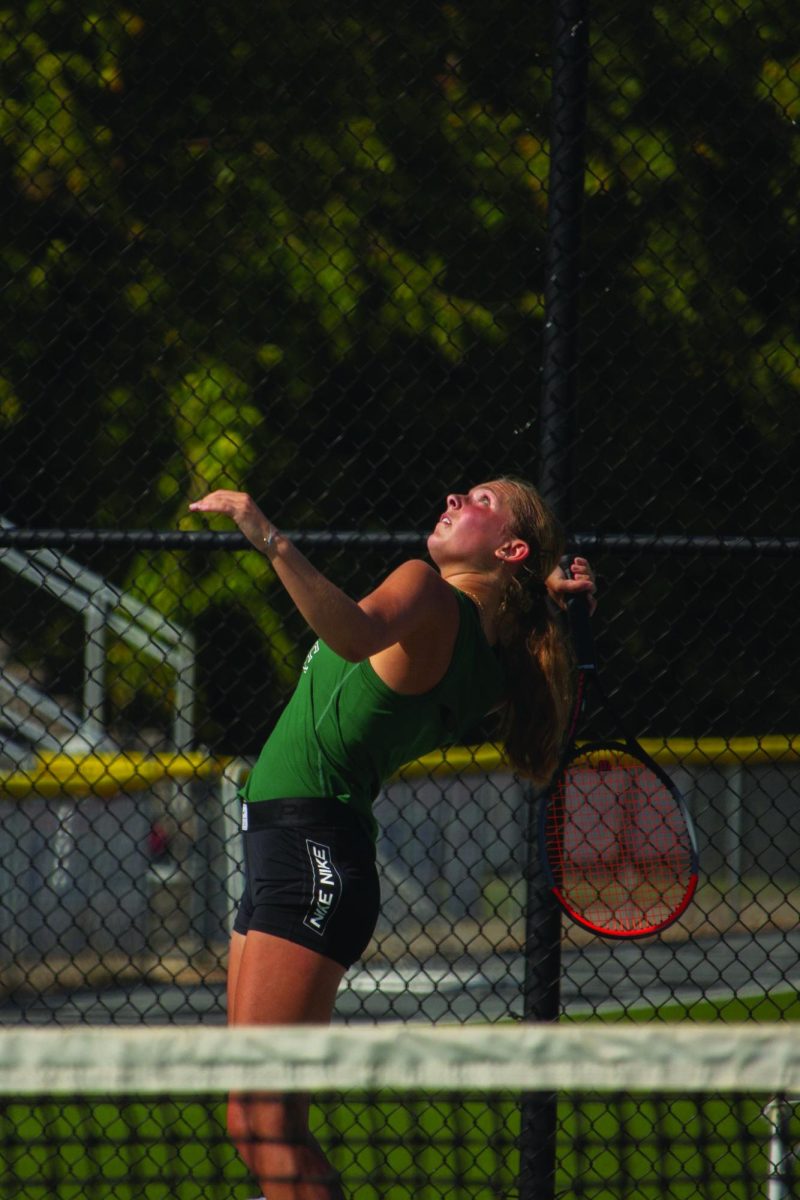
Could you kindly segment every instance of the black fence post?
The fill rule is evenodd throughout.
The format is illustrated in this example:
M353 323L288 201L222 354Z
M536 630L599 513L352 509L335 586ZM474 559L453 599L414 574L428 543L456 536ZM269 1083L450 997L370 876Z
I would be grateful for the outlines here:
M547 264L541 400L539 414L539 488L567 529L572 522L573 451L577 430L578 303L580 286L579 258L584 177L584 144L588 58L587 0L556 0L551 111L551 152L549 176ZM560 1005L561 949L561 914L546 885L539 867L534 799L531 794L528 828L527 900L523 1012L525 1021L558 1021ZM523 1096L520 1172L520 1200L554 1200L556 1171L557 1097L553 1094L534 1093Z
M542 387L539 411L539 489L565 525L569 526L572 514L573 451L577 434L577 390L581 220L584 184L584 151L588 62L588 24L586 0L556 0L551 117L551 150L548 190L548 229L545 292L545 326L543 338Z

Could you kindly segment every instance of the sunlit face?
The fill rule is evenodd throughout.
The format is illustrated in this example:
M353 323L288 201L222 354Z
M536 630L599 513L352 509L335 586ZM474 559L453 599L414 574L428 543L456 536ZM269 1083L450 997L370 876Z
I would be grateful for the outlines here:
M428 540L428 548L432 558L440 566L446 561L458 559L480 565L493 559L496 551L511 535L513 518L508 503L508 486L496 481L474 487L467 494L453 493L447 496L445 508Z

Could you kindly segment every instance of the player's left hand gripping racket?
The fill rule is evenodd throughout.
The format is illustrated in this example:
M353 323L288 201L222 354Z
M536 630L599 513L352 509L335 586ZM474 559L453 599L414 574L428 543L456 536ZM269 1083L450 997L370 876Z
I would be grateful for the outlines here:
M578 596L570 603L570 620L577 659L577 685L572 720L560 766L539 807L539 846L543 867L553 893L564 911L579 925L599 935L615 938L633 938L657 933L673 923L687 908L698 882L698 861L695 835L685 803L669 777L622 728L598 679L589 611L585 596ZM620 741L591 741L577 745L575 738L590 682L620 731Z

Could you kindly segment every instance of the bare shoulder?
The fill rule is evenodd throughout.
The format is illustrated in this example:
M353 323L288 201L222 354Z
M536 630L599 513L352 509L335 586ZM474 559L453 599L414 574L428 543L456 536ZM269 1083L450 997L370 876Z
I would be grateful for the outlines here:
M408 635L426 628L434 628L457 621L457 602L453 588L444 581L434 567L421 559L410 559L396 568L367 596L360 603L360 608L375 618L387 622L392 629L394 641L399 641Z
M398 586L407 588L411 591L443 595L452 592L452 588L444 581L437 570L429 563L421 559L411 559L405 561L391 572L384 580L384 584L393 583Z
M436 569L422 560L410 560L397 567L361 605L374 616L384 620L388 636L381 651L370 656L370 662L377 675L393 690L407 694L423 694L437 684L445 672L450 661L459 626L458 601L454 588L443 580Z

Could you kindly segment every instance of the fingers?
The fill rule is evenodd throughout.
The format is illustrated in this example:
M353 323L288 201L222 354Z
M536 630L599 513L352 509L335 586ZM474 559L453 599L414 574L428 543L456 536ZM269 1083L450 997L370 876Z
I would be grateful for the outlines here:
M582 593L587 594L590 612L594 612L597 605L596 595L597 591L597 586L593 570L587 559L576 555L571 564L570 569L572 580L567 584L568 590L574 593Z
M596 583L593 571L588 561L584 558L576 556L571 563L570 569L573 581L585 584L588 582L591 586L592 590L596 590ZM588 590L584 588L574 590Z
M220 489L210 493L200 499L189 504L189 510L193 512L224 515L233 520L240 530L256 549L270 557L270 549L275 542L277 531L248 494L224 489Z
M248 494L226 490L217 490L189 504L189 510L193 512L224 515L232 519L241 526L261 517L260 511Z
M593 573L589 562L584 558L576 555L572 561L570 569L574 578L593 578Z
M216 490L196 501L189 504L189 511L224 513L230 515L241 507L242 503L248 501L249 497L245 494L226 490Z

